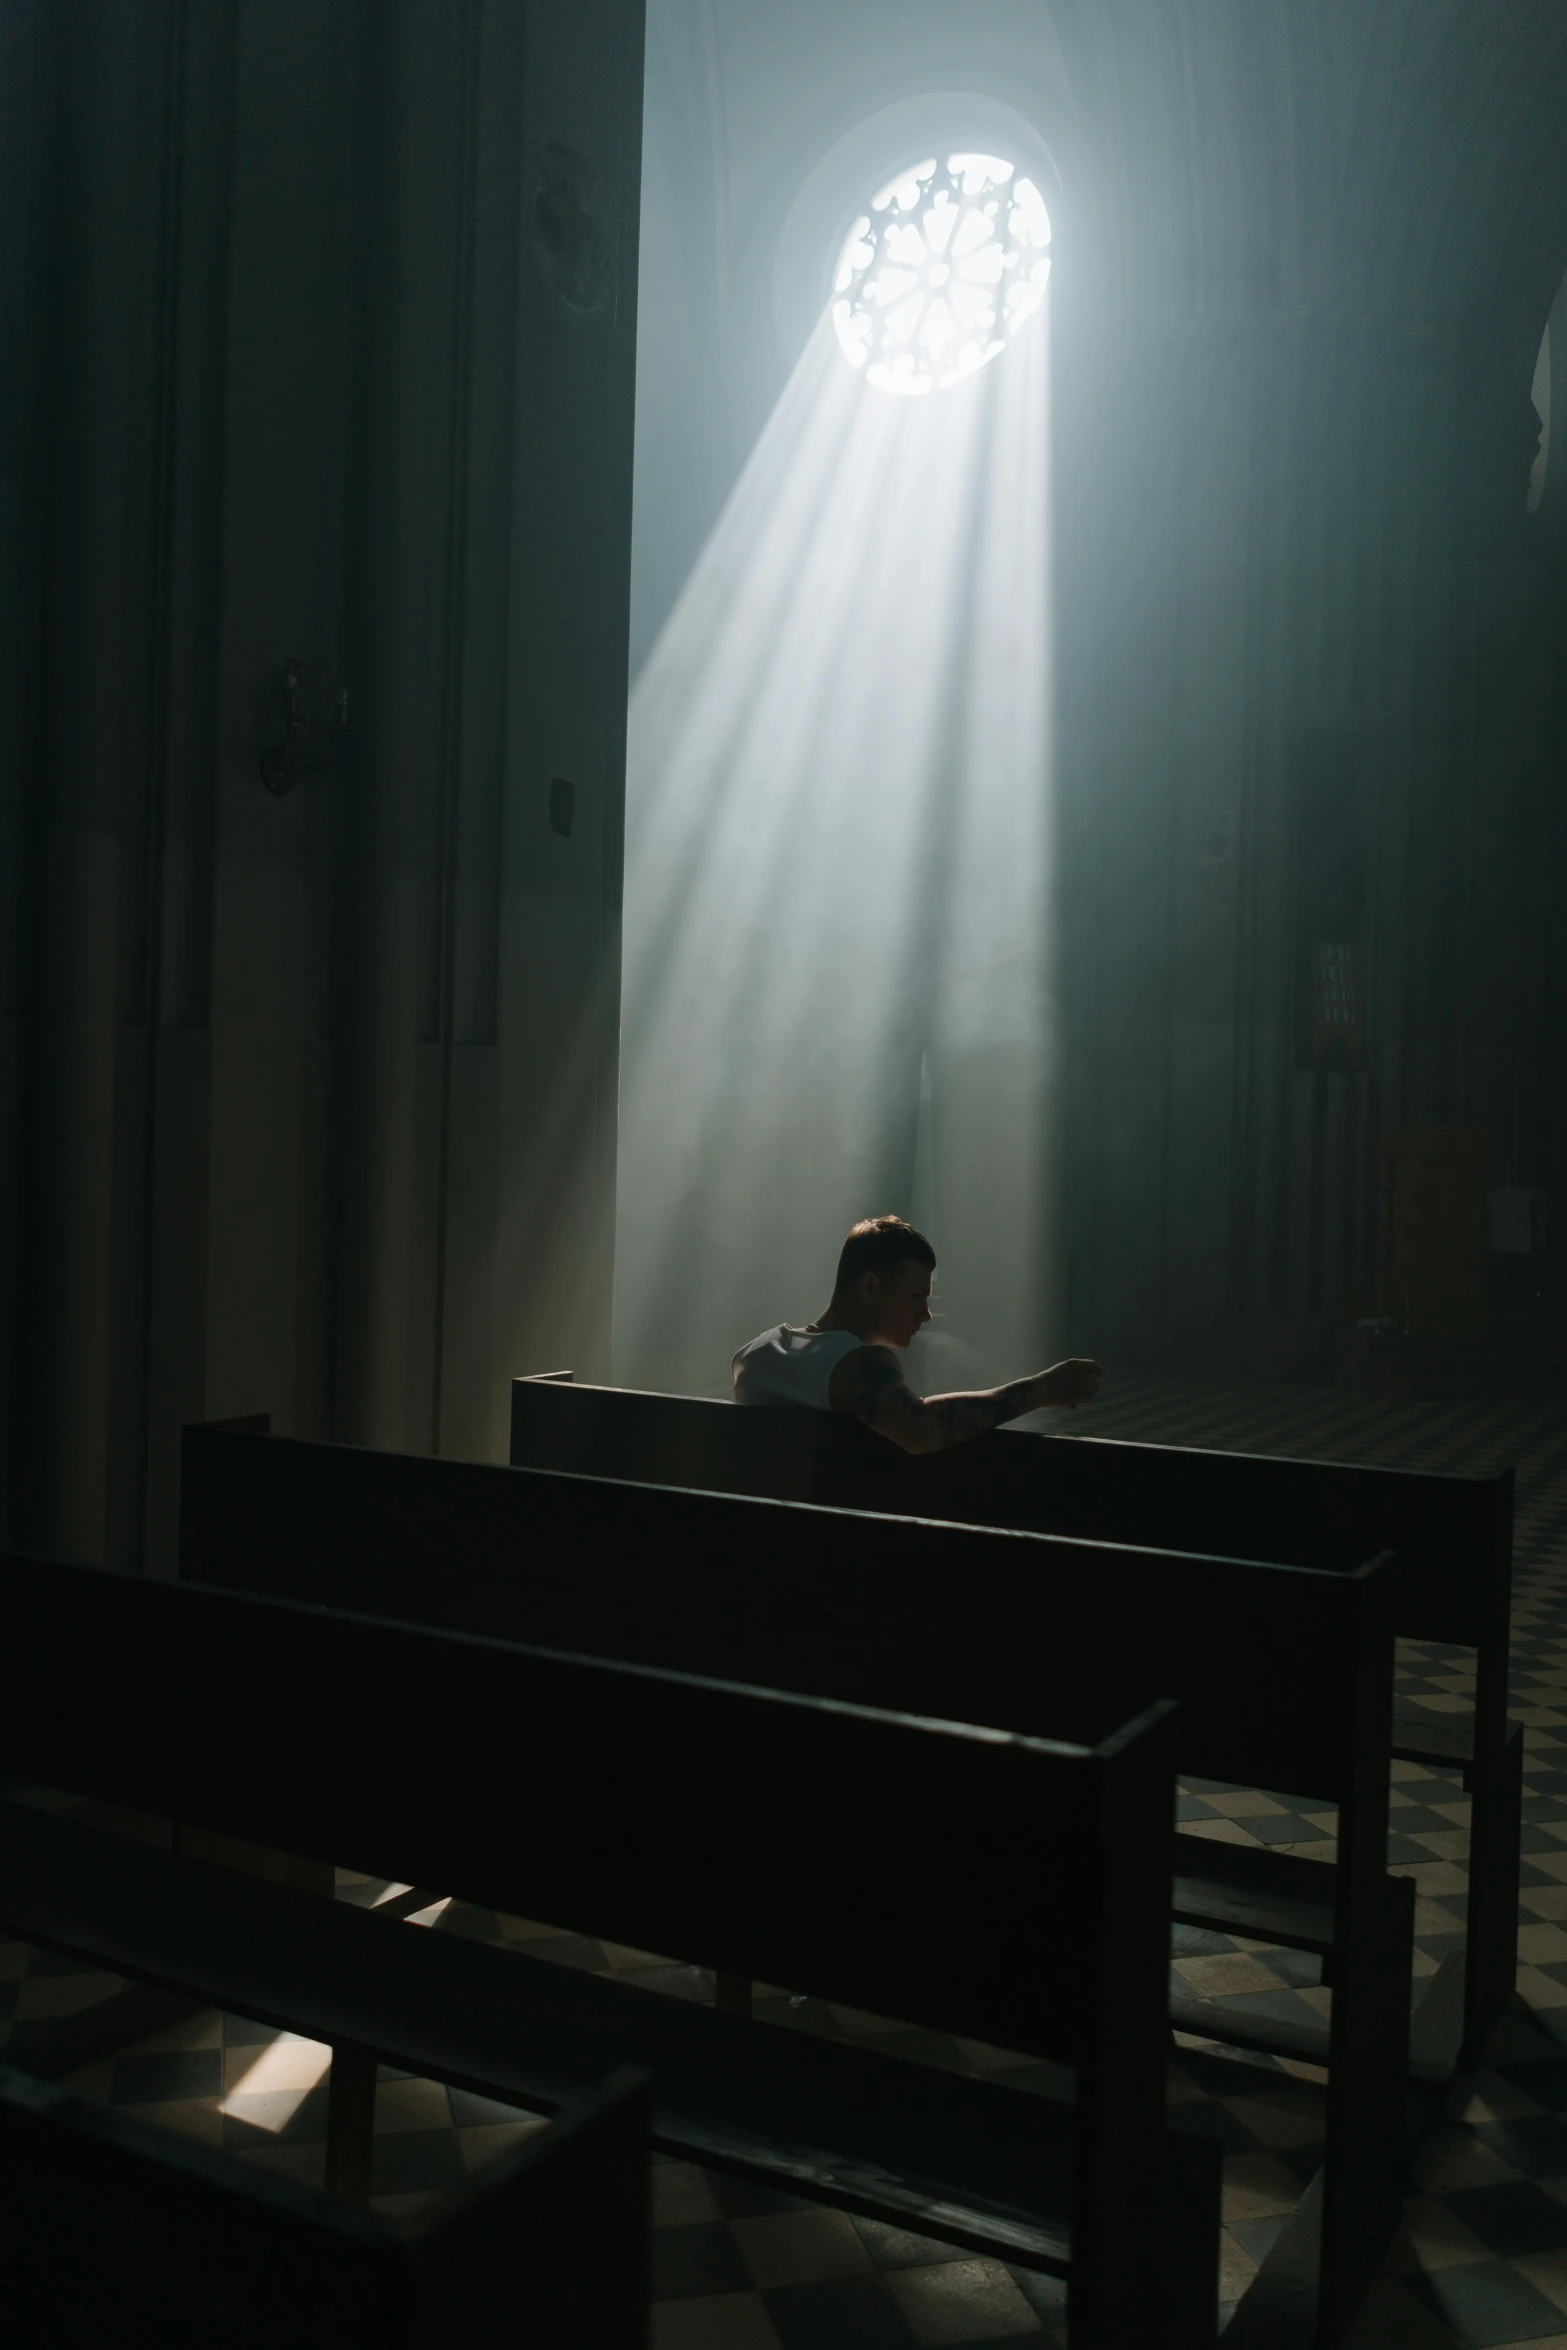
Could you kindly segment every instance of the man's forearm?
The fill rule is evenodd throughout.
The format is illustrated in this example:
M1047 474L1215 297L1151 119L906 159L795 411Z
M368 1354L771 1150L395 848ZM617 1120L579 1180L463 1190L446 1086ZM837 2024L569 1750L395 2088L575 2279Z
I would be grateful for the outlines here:
M923 1452L948 1448L1015 1419L1038 1407L1037 1379L1028 1376L992 1390L952 1394L925 1399L917 1424Z

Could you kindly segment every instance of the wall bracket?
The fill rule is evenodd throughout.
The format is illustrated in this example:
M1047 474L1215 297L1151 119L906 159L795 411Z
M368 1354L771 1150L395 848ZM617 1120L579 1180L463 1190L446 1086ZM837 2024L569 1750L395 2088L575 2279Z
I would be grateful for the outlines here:
M305 716L302 695L304 664L289 656L277 674L273 704L274 714L283 724L282 740L263 743L259 755L259 774L266 789L276 797L287 794L302 775L329 772L336 763L338 749L346 735L348 723L348 690L340 687L326 722L313 722Z

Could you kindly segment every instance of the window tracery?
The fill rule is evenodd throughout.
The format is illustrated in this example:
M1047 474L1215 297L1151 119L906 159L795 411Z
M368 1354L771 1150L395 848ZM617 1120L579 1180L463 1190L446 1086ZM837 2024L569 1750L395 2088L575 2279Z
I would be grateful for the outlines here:
M890 181L853 225L842 249L834 284L833 318L844 356L879 390L915 396L955 385L997 356L1042 302L1049 271L1050 222L1039 188L1002 157L956 152L944 160L930 156Z

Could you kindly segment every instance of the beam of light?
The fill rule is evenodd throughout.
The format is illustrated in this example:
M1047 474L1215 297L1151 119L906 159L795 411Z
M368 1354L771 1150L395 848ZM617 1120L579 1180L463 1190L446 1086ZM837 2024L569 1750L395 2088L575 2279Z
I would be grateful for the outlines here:
M810 1320L824 1305L839 1241L856 1216L922 1206L940 1259L940 1328L921 1339L927 1388L1038 1367L1049 1336L1049 915L1048 310L1041 310L998 364L927 399L882 398L846 360L828 307L635 686L630 707L616 1303L616 1376L641 1384L725 1393L733 1348L772 1322Z

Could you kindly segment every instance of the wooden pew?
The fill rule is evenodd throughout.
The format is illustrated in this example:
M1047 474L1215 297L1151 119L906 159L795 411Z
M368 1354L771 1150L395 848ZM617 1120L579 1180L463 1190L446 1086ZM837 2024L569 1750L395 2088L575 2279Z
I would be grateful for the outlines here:
M1523 1737L1508 1713L1513 1474L1444 1475L1005 1429L940 1455L912 1458L846 1416L576 1385L569 1372L513 1381L510 1460L516 1465L1070 1535L1330 1567L1391 1549L1401 1562L1397 1633L1407 1639L1475 1649L1476 1693L1472 1713L1450 1714L1395 1702L1392 1753L1462 1777L1472 1799L1462 2058L1472 2067L1515 1992Z
M470 2350L479 2342L522 2339L542 2350L637 2350L646 2343L648 2246L645 2082L620 2082L490 2164L471 2184L442 2196L429 2214L407 2226L260 2171L7 2068L0 2068L0 2294L7 2350L277 2350Z
M1085 1746L1027 1740L225 1593L12 1557L0 1561L11 1692L0 1718L0 1772L402 1881L434 1882L480 1904L766 1979L1077 2068L1073 2106L722 2016L700 2007L89 1831L17 1806L0 1807L0 1927L141 1979L192 1986L213 2003L494 2096L551 2110L627 2061L653 2074L652 2141L670 2151L1066 2277L1078 2350L1189 2350L1212 2342L1216 2321L1219 2148L1164 2126L1172 1763L1168 1707ZM877 1852L874 1899L867 1896L862 1854Z
M1309 1950L1323 1959L1334 1989L1330 2025L1308 2028L1240 2017L1222 2002L1178 1994L1170 2010L1179 2029L1327 2064L1330 2076L1322 2216L1309 2206L1277 2257L1279 2272L1319 2271L1326 2324L1346 2320L1398 2222L1408 2041L1413 1887L1385 1873L1394 1568L1384 1559L1350 1573L1300 1570L842 1512L309 1443L259 1434L260 1426L188 1428L183 1445L182 1569L190 1579L924 1715L1086 1741L1161 1694L1181 1701L1176 1750L1182 1770L1338 1805L1338 1866L1179 1836L1173 1918Z

